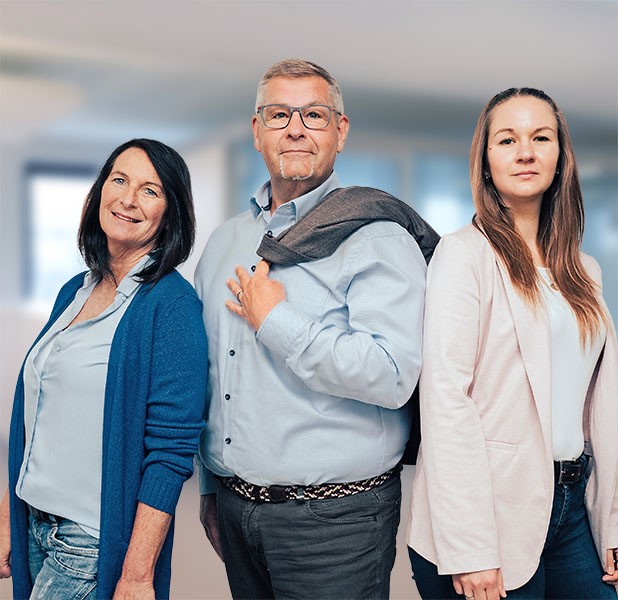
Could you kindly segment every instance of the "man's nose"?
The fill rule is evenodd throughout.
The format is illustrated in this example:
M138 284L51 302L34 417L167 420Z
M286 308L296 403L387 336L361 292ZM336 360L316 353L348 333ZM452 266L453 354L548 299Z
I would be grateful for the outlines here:
M305 131L305 126L302 120L300 110L296 109L291 112L290 121L288 125L288 135L295 137L304 135Z

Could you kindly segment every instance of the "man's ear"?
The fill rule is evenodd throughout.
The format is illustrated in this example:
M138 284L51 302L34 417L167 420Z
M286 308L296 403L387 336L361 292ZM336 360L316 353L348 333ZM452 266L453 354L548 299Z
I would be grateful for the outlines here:
M339 119L337 126L338 136L337 153L341 152L344 148L349 130L349 120L346 115L342 115Z
M252 118L252 129L254 141L254 146L257 151L261 153L261 148L260 144L259 137L260 124L258 116L254 114Z

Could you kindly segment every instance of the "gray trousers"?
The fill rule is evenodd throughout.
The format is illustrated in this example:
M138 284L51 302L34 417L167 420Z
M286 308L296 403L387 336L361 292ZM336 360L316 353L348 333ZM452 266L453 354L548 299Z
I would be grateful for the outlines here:
M279 503L257 503L243 499L222 485L218 493L218 518L226 569L232 595L236 599L378 599L389 598L390 574L395 560L395 540L400 517L401 485L398 473L380 486L369 491L338 499L291 501Z

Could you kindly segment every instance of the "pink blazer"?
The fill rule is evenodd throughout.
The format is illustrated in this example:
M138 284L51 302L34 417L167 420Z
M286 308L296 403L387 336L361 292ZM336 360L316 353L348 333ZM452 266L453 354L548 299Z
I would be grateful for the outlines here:
M411 511L407 536L409 546L438 566L439 573L451 574L501 567L506 589L515 589L529 580L537 568L549 525L554 483L551 432L550 331L544 309L532 310L512 286L508 275L483 235L471 225L442 239L428 269L423 364L420 382L422 442L412 490ZM605 347L588 392L585 411L585 436L593 457L593 471L587 487L586 500L595 542L604 565L606 548L618 546L618 352L615 329L610 322ZM600 268L593 258L582 255L585 267L596 282L600 283Z

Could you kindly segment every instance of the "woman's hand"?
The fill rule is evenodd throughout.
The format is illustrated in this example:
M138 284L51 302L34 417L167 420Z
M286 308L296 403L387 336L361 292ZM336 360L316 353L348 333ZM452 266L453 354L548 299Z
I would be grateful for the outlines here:
M11 551L10 528L10 518L9 497L8 488L0 505L0 578L7 578L11 577Z
M618 548L614 548L612 549L608 549L606 553L606 557L605 574L602 578L603 581L609 584L614 585L618 585Z
M500 568L453 575L452 578L455 591L459 594L463 594L467 600L498 600L507 596L504 586Z
M172 517L167 513L160 511L139 501L130 542L124 559L121 577L117 583L113 600L155 600L155 595L153 584L156 563L168 532Z

